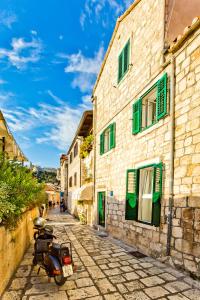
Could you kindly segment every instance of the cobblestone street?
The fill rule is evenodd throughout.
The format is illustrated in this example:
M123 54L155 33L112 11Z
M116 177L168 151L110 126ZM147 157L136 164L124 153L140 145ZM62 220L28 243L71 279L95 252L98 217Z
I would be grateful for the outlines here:
M81 225L70 216L65 214L60 215L55 213L49 215L50 222L54 227L54 233L58 237L58 241L65 241L68 239L73 243L73 255L75 263L78 267L78 272L69 278L65 284L61 287L56 286L53 279L48 284L48 278L42 269L37 276L38 267L32 267L32 259L33 245L31 245L2 298L2 300L14 299L33 300L51 299L58 300L64 300L68 299L73 300L82 299L99 300L103 299L108 300L119 300L123 299L132 300L164 299L173 300L196 300L200 299L200 292L198 289L198 282L194 281L184 274L156 260L149 257L137 258L130 254L129 248L110 238L106 237L99 237L97 232L86 226Z

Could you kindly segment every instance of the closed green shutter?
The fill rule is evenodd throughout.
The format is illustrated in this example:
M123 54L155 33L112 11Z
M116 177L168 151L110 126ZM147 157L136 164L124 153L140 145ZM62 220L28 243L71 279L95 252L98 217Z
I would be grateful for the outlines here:
M161 164L154 166L154 170L153 189L153 204L152 219L152 223L153 225L158 227L160 224L161 203L162 191L162 164Z
M103 132L100 136L100 155L104 154L104 134Z
M129 40L125 47L123 53L124 54L123 57L124 55L123 59L124 57L123 62L123 74L126 73L127 69L128 71L129 65L129 59L130 53L129 55L130 51L130 42Z
M121 53L118 59L118 83L120 81L123 75L123 53Z
M167 73L158 81L157 86L157 93L156 110L156 119L159 120L164 117L167 113Z
M140 132L141 126L141 116L142 104L142 100L141 98L133 104L133 116L132 129L132 133L134 134L138 134L136 133Z
M126 188L126 211L125 216L126 220L137 220L138 204L137 198L138 184L138 170L134 169L127 171Z
M109 127L110 127L110 149L115 148L115 137L116 127L116 123L112 123Z

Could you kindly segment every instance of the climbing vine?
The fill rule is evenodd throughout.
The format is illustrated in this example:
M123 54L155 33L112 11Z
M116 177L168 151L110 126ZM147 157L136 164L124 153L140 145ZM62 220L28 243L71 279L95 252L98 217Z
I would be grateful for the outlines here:
M82 158L82 159L87 157L92 149L93 143L93 135L91 134L84 138L83 142L81 143L80 150L80 158Z

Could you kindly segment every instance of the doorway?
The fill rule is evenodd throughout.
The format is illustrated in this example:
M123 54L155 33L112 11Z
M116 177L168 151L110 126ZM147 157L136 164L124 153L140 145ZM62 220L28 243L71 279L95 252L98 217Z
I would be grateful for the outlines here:
M98 192L98 219L99 225L105 227L105 192Z

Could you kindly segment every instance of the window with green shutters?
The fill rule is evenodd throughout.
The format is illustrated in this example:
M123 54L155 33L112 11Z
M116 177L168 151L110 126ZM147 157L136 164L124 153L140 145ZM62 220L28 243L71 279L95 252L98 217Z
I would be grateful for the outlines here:
M127 220L137 220L138 201L137 196L138 198L138 189L137 191L138 185L138 170L134 169L133 170L129 170L127 171L126 192L126 212L125 216Z
M144 94L133 104L133 112L132 133L136 134L155 124L157 122L167 114L167 74L163 74L165 75L159 80Z
M116 123L112 123L101 133L100 138L100 153L101 155L105 153L114 148L115 148L116 140Z
M126 220L133 220L158 227L160 224L160 217L162 190L162 164L157 164L143 167L139 169L132 169L127 171L126 186L126 210L125 214Z
M129 68L130 58L130 39L126 44L119 56L118 59L118 84L127 72Z

